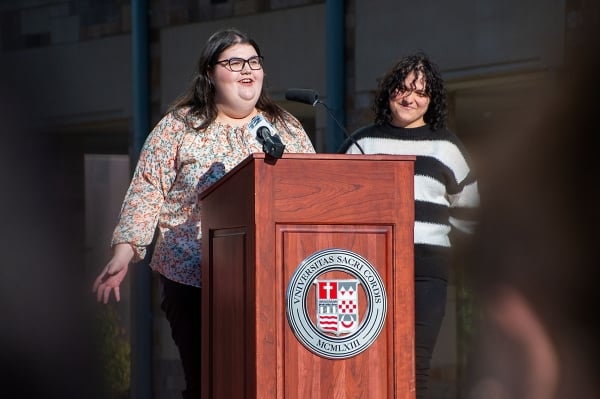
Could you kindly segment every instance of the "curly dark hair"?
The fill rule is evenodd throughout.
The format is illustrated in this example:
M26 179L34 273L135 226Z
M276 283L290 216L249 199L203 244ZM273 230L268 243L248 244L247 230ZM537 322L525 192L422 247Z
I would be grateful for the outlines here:
M425 80L425 91L430 99L430 104L424 116L424 121L434 130L444 127L446 123L447 112L446 93L445 87L437 66L422 52L418 52L402 59L380 80L378 89L373 106L373 110L376 116L374 121L378 125L382 125L385 123L389 123L392 119L389 103L390 98L397 89L411 89L404 87L404 82L407 76L412 72L416 73L421 72Z
M215 88L209 78L209 73L216 64L222 52L236 44L250 44L256 51L258 56L263 56L257 43L245 33L233 28L216 31L209 38L202 49L198 60L196 69L187 90L173 102L169 108L168 112L174 112L175 116L191 127L190 118L195 116L201 120L198 130L204 129L214 121L218 114L218 110L215 101ZM256 107L265 113L268 119L272 121L278 120L284 122L284 116L287 112L272 101L263 87L261 94L257 102ZM181 111L189 106L189 111L184 115Z

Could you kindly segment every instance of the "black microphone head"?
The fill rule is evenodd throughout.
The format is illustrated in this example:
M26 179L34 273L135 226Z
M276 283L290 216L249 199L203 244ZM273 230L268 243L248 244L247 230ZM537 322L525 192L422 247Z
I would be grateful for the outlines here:
M257 138L261 140L263 140L267 137L269 137L271 136L270 132L268 128L264 126L260 126L257 131Z
M285 146L277 134L273 135L272 136L268 128L264 126L260 126L257 131L257 136L258 140L262 145L263 152L270 156L274 158L281 158L285 148Z
M285 94L285 98L290 101L300 102L314 106L318 101L319 97L318 93L314 90L310 89L288 89Z

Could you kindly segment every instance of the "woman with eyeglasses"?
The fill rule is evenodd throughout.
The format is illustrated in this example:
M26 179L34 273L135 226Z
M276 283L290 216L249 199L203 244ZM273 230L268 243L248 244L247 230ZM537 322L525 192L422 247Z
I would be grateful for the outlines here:
M94 290L99 301L107 303L112 292L116 300L120 300L119 286L125 277L130 263L139 261L146 256L146 249L151 243L157 228L157 239L150 266L158 274L162 289L162 307L170 324L173 339L179 350L186 381L183 398L198 398L200 394L200 334L201 238L199 193L205 190L252 153L262 152L262 146L247 125L255 115L261 115L271 124L285 146L285 151L295 153L315 153L312 143L298 120L271 100L263 89L263 59L258 44L244 33L234 29L225 29L212 34L202 49L194 76L188 89L175 101L166 114L150 133L142 149L135 172L123 203L118 223L112 237L113 256L94 282Z

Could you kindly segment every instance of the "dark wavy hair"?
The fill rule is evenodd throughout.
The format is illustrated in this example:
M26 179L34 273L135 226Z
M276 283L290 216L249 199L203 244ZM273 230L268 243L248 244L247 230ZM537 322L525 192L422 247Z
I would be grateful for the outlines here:
M175 116L192 128L190 117L198 117L201 121L198 130L204 129L214 121L218 113L215 101L215 88L209 78L209 73L216 64L225 50L236 44L250 44L256 51L258 56L262 56L260 49L256 41L237 29L231 28L215 32L209 38L201 51L194 74L186 91L173 102L169 108L168 112L174 112ZM264 89L264 80L263 87L256 106L259 110L263 111L271 122L278 120L284 122L284 116L287 112L272 101ZM189 112L182 114L182 110L189 107Z
M378 89L373 106L373 110L376 116L375 121L376 125L381 125L391 122L392 118L391 112L389 104L390 98L397 89L412 89L404 87L404 82L407 76L412 72L421 72L425 80L425 91L431 100L427 111L424 116L425 122L434 130L444 127L446 123L447 111L446 92L442 78L436 65L421 51L412 55L407 56L402 59L380 80Z

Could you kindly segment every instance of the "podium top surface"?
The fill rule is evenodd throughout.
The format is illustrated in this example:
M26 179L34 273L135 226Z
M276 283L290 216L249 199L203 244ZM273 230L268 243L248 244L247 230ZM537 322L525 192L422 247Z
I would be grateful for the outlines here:
M285 162L291 160L297 160L305 162L318 161L330 161L335 162L354 161L366 161L370 162L377 161L402 161L415 162L416 156L412 155L397 155L375 154L345 154L323 153L315 153L311 154L303 153L284 153L281 159L280 158L269 164L276 168L278 162ZM199 194L200 201L212 192L231 176L251 163L255 161L260 161L267 162L267 158L265 153L252 153L246 158L211 186Z
M321 160L359 160L363 159L368 161L381 160L391 161L398 160L414 161L417 157L413 155L398 155L376 154L369 154L365 155L361 154L348 154L326 153L284 153L281 159L299 159L314 160L312 159ZM245 160L240 163L240 165L246 162L250 162L254 159L266 159L266 153L252 153Z

